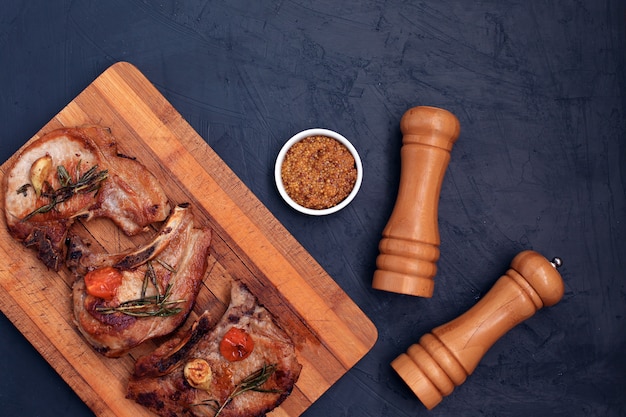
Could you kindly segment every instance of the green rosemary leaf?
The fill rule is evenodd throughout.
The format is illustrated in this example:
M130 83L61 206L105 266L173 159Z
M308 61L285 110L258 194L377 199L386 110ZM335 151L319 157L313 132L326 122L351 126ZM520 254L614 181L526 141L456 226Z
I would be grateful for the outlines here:
M71 185L72 181L70 176L67 170L64 166L61 165L57 167L57 173L59 181L62 187L67 187Z

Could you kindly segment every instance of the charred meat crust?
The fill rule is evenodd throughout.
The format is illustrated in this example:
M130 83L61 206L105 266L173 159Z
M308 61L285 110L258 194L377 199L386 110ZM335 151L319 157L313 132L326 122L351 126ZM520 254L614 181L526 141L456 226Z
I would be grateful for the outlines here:
M67 229L67 221L59 221L58 224L54 224L47 227L34 227L31 232L22 242L25 247L30 248L34 248L37 252L37 257L48 267L58 272L63 260L61 256L62 252L57 249L63 247L62 243L64 240Z
M212 328L210 325L210 320L206 311L194 324L191 331L187 337L173 349L172 353L165 357L161 358L154 356L147 356L136 362L133 377L135 378L156 377L164 375L170 372L172 368L181 363L193 348Z
M108 128L97 126L56 129L46 134L29 144L17 157L5 176L4 182L5 196L5 213L8 229L13 238L36 251L39 259L50 269L58 270L65 256L64 236L77 218L90 219L96 217L106 217L112 219L127 235L140 233L147 225L164 220L169 212L169 204L166 196L156 178L138 161L118 156L116 143ZM78 181L78 176L97 166L97 171L108 171L108 177L99 184L95 191L67 195L57 204L42 195L37 195L32 187L16 192L32 181L30 170L35 161L45 156L50 157L53 167L42 181L58 192L63 190L57 172L60 167L64 168L72 181ZM53 209L27 217L40 208L53 203Z
M158 348L153 353L138 359L128 387L127 398L132 399L162 416L184 415L213 417L215 410L211 405L224 403L237 384L264 366L275 366L270 377L262 386L263 392L249 391L232 399L220 413L220 417L260 417L277 407L290 395L299 376L302 367L297 361L294 343L271 315L241 283L234 282L231 292L231 302L223 316L215 326L211 326L207 311L201 315L188 333L179 341L171 341ZM233 326L243 329L255 340L255 346L250 356L241 361L229 362L220 354L218 346L224 334ZM189 360L201 359L209 363L213 375L210 387L201 389L193 388L184 377L183 368Z
M154 253L156 248L152 244L142 251L128 255L118 262L112 266L122 270L129 270L133 268L133 266L142 264L146 262L151 258Z
M208 257L211 238L211 230L194 228L194 217L190 206L185 204L175 208L161 230L151 242L135 251L111 254L93 252L89 245L76 236L69 237L67 266L74 273L76 280L73 286L73 309L76 325L87 341L98 351L108 357L118 357L146 340L170 334L185 321L194 304L208 265ZM121 261L132 259L138 263L127 262L128 268L118 269L122 275L122 282L113 298L107 301L87 293L83 276L91 270L118 265ZM134 302L144 296L164 295L166 291L178 311L164 316L156 315L138 317L129 315L118 309L123 303ZM154 278L154 284L144 287L148 276ZM132 256L138 253L150 254L150 256ZM150 259L156 260L149 264Z

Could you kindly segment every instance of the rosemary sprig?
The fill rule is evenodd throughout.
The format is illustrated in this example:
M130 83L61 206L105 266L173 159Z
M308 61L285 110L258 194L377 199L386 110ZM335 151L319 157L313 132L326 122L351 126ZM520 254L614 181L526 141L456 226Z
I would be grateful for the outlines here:
M46 213L52 210L59 204L69 199L73 196L80 193L84 194L98 191L102 182L108 178L108 170L98 171L98 165L95 165L81 175L79 174L80 160L76 170L76 181L73 181L67 169L62 165L57 167L57 176L61 187L55 191L47 181L46 186L41 195L49 200L49 203L38 208L24 217L21 221L26 221L38 214ZM29 184L25 184L16 190L18 194L25 194Z
M233 390L221 405L218 400L205 400L199 403L191 404L194 406L199 406L203 405L211 407L212 409L216 411L214 417L218 417L227 405L236 397L248 391L254 391L264 393L279 393L282 391L275 389L267 390L260 387L267 382L271 376L276 370L276 364L271 364L269 365L265 365L248 376L235 386Z
M146 264L147 268L145 273L140 297L141 299L145 298L145 294L149 283L151 282L155 289L158 296L160 294L160 290L157 281L157 276L151 261L147 261Z
M166 317L176 315L182 311L182 307L176 307L176 305L186 302L184 299L176 300L170 300L172 286L170 283L166 288L165 295L158 294L151 296L143 296L138 299L126 301L117 306L111 307L97 307L95 310L103 314L112 314L117 312L136 317Z
M164 261L158 258L154 259L164 268L168 271L172 273L174 273L176 272L175 268L174 268L168 264Z
M59 180L62 187L67 187L71 185L72 184L72 180L69 173L63 165L57 167L57 175Z
M147 268L144 277L140 298L144 298L147 290L148 284L152 283L158 295L160 293L160 289L157 282L157 276L153 266L152 261L146 261ZM164 261L156 257L156 262L158 263L165 269L172 274L172 275L176 273L176 269L171 266Z
M172 282L167 286L164 294L160 294L160 289L157 280L157 276L151 261L146 261L147 268L145 273L141 291L140 298L124 302L117 306L113 307L97 307L95 310L103 314L112 314L117 312L136 317L165 317L174 315L180 313L183 309L175 305L186 302L183 300L170 300L172 287ZM157 258L156 261L168 271L175 275L176 270L165 262ZM156 295L146 296L147 289L150 283L153 285L156 291Z

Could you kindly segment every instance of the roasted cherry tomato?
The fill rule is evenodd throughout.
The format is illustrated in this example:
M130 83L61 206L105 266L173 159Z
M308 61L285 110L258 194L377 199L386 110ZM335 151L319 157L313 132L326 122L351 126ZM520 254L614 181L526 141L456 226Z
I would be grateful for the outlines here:
M88 272L84 278L87 294L107 300L113 298L116 294L118 288L122 283L122 278L123 276L121 272L113 267L108 266Z
M251 336L243 330L232 326L224 336L220 343L220 352L224 358L231 362L240 361L248 357L252 352L254 348L254 343Z

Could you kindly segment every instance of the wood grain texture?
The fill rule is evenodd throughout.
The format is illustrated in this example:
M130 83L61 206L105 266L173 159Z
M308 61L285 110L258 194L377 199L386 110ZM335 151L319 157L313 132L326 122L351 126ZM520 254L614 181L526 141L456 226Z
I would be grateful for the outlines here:
M286 230L142 74L130 64L122 62L110 67L37 133L30 141L57 127L90 124L98 124L110 127L122 154L136 157L159 178L173 204L190 202L199 223L215 230L208 270L194 310L181 331L188 327L198 314L207 309L215 313L215 321L227 307L231 279L241 279L275 316L296 342L298 356L304 368L292 395L271 415L292 417L299 415L370 350L377 338L377 331L371 322L334 281ZM136 357L150 351L159 342L148 342L119 359L109 359L97 354L82 338L72 323L70 289L72 278L66 269L56 273L46 269L36 258L34 252L25 249L6 233L5 217L1 215L0 254L6 261L0 267L0 309L98 416L134 416L151 415L147 410L125 399L125 387ZM75 225L79 233L90 236L107 251L119 251L150 240L150 232L129 239L107 220L96 220L85 224ZM0 168L3 177L15 155Z

